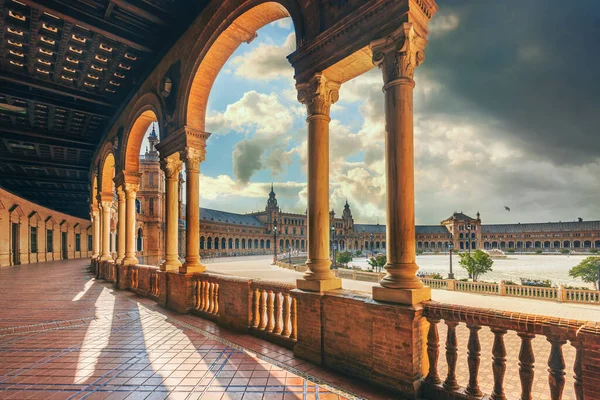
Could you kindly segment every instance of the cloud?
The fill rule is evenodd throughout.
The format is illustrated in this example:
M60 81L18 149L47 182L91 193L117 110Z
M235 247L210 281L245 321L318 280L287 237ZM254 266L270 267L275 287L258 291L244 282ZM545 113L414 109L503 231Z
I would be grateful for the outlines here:
M260 142L245 139L236 144L233 151L233 170L234 174L238 180L244 183L247 183L253 174L258 171L263 167L261 160L263 154L265 150Z
M436 15L429 25L429 30L430 34L434 36L441 35L454 30L458 28L460 24L460 18L455 14L449 14L445 15L441 14Z
M244 54L234 57L230 62L237 76L254 80L269 80L283 78L293 79L294 71L286 57L295 50L295 33L290 33L282 45L278 45L266 43L261 43L254 49Z
M273 22L272 25L273 25L286 30L291 28L293 23L291 17L286 17L288 18L283 18Z

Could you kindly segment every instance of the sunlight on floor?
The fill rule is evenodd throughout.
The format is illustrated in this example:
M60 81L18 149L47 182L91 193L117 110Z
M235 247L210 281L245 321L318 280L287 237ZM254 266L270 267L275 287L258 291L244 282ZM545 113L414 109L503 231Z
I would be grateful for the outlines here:
M78 301L85 295L87 291L91 288L95 281L94 279L90 279L84 286L83 290L76 294L76 295L72 300L73 302Z

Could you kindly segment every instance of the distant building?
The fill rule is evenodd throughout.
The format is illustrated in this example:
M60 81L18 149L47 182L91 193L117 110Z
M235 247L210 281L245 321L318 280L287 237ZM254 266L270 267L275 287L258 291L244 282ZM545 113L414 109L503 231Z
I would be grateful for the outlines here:
M438 225L416 225L415 247L426 252L445 252L452 241L455 250L500 248L505 250L513 247L517 251L531 251L538 249L557 251L561 248L583 249L600 248L600 221L483 225L478 211L475 219L461 212L456 212ZM272 185L264 211L242 214L205 208L200 208L200 250L202 255L226 256L233 255L270 254L274 252L275 220L277 225L277 253L283 253L290 250L307 251L307 222L305 213L290 213L281 211ZM139 201L138 228L138 250L142 255L141 260L150 263L158 262L163 254L164 238L163 207L165 191L163 173L160 168L158 153L155 148L158 138L153 129L149 137L149 148L140 158L141 183L137 197ZM334 210L330 211L331 243L339 250L383 251L386 247L386 226L378 224L358 224L354 222L350 206L346 200L341 217L337 217ZM181 192L179 202L180 222L179 253L184 255L185 241L185 211ZM142 231L149 237L141 238Z

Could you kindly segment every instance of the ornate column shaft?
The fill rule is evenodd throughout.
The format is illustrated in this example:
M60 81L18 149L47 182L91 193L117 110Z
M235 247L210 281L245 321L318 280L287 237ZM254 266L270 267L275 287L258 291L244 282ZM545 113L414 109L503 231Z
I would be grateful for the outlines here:
M199 221L200 217L199 212L199 186L200 164L205 158L205 151L188 147L180 154L185 163L186 171L186 249L185 262L180 268L181 273L203 272L207 269L200 263L199 246Z
M123 265L133 265L139 263L135 255L136 251L135 247L136 241L136 195L140 185L136 183L124 183L123 188L125 193L126 201L125 236L125 257L123 260Z
M164 242L165 253L164 260L160 266L161 271L178 270L181 265L178 255L178 196L179 186L178 177L182 167L182 163L177 153L160 161L162 170L164 171L166 184L165 187L165 225Z
M102 261L111 260L112 258L110 251L110 243L111 239L110 234L110 212L112 204L112 199L109 200L104 198L101 201L101 216L102 220L101 225L102 226L101 243L102 247L101 248L100 260Z
M411 23L404 23L400 28L387 37L371 43L374 64L378 65L383 74L385 99L386 137L386 178L387 200L386 226L387 234L387 262L385 266L387 274L373 290L373 298L378 300L412 304L431 298L430 290L423 289L423 283L415 276L418 269L416 262L415 235L413 106L414 70L424 59L425 39L417 35Z
M93 206L91 211L92 223L92 258L95 259L99 257L100 243L100 212L97 206ZM50 251L54 251L51 248Z
M330 106L338 100L340 84L329 80L323 74L318 73L309 82L297 84L298 100L307 107L308 142L308 200L307 227L308 259L306 263L308 268L302 279L297 281L297 287L302 290L319 291L336 289L341 287L341 279L336 278L330 269L329 248L330 217L329 212L329 138Z
M117 187L118 203L118 213L117 236L118 241L117 246L117 257L116 261L119 265L123 260L125 258L126 238L126 198L125 193L123 187Z

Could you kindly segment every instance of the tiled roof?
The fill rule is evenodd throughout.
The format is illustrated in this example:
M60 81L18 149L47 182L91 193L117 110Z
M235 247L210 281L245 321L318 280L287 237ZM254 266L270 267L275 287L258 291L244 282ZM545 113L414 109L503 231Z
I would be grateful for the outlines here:
M449 234L448 230L443 226L439 225L416 225L416 234L434 234L438 235L443 234ZM386 233L386 225L359 224L355 224L354 227L355 232L360 234L361 232L370 233Z
M510 224L487 224L481 226L482 233L508 233L531 232L549 232L572 231L600 230L600 221L583 221L581 222L560 222L538 223Z
M249 215L239 214L233 213L217 210L204 208L200 208L200 221L204 220L225 223L236 224L240 225L249 226L263 227L263 225L255 216Z
M453 219L462 220L470 220L475 221L475 219L461 212L455 212L455 213L443 221L448 221Z

